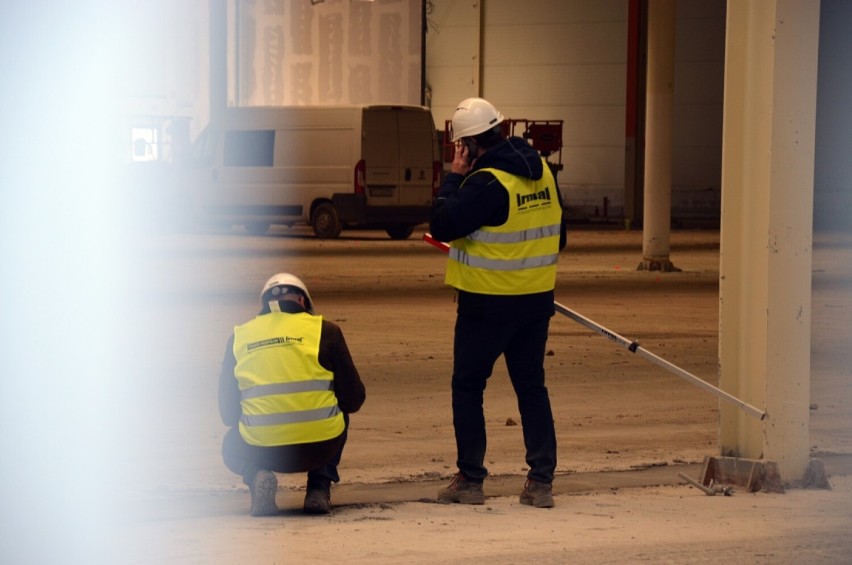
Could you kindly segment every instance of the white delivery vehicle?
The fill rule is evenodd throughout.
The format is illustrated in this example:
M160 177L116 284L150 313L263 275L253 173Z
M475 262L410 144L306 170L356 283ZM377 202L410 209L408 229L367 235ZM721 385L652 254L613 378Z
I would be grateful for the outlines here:
M429 109L417 106L368 105L364 106L270 107L227 108L220 123L211 122L193 143L189 161L181 170L181 182L187 210L195 220L242 225L251 233L262 234L273 224L309 223L319 238L336 238L345 226L366 225L381 227L394 239L407 239L416 225L427 221L434 196L438 189L441 166L435 126Z

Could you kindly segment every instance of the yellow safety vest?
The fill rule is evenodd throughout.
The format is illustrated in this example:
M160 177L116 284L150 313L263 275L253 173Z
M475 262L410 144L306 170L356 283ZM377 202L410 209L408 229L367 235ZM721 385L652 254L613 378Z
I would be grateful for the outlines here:
M562 212L557 193L555 180L547 164L543 160L544 172L542 179L536 180L519 177L497 169L487 168L479 170L492 173L509 193L510 208L507 221L499 226L483 226L465 237L451 242L445 283L455 288L474 293L498 295L518 295L552 291L555 286ZM459 190L465 190L463 182Z
M236 360L235 373L241 393L242 415L239 424L240 433L247 443L259 446L277 446L318 442L335 438L343 432L345 425L333 388L333 374L321 366L318 360L322 318L306 313L291 313L270 312L234 328L234 353Z

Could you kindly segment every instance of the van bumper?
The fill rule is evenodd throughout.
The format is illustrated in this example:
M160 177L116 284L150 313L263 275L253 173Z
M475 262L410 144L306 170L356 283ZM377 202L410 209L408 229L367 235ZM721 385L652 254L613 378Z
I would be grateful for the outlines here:
M365 195L355 194L333 194L332 202L342 223L347 224L419 224L429 221L431 206L368 206Z

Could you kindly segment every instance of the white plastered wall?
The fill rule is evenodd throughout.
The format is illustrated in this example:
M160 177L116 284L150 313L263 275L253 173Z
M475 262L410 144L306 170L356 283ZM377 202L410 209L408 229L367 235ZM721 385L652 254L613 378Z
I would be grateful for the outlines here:
M228 104L232 106L268 106L363 104L419 104L421 99L421 32L422 6L420 0L375 1L325 0L314 4L308 0L265 2L238 0L229 3L229 87Z

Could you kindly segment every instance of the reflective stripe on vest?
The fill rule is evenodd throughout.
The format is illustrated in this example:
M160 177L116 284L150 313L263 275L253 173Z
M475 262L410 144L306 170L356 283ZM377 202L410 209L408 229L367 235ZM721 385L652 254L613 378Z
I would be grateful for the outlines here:
M537 228L533 228L517 232L504 233L492 232L481 230L476 230L467 236L471 239L492 243L517 243L561 234L560 233L560 224L556 224Z
M495 169L480 169L492 174L509 193L509 215L505 223L499 226L484 226L465 237L451 242L451 246L445 283L461 290L485 294L508 295L528 294L553 290L555 284L562 213L557 194L555 180L546 162L542 160L544 171L542 178L537 181L526 179ZM459 189L464 190L464 182Z
M321 366L318 360L322 318L305 313L292 314L272 312L260 316L234 329L234 354L237 361L235 373L241 393L242 414L239 424L240 433L247 443L260 446L275 446L319 442L337 437L343 432L345 424L333 390L333 374Z
M307 422L335 417L340 411L338 406L334 406L330 408L322 408L297 412L259 415L252 416L242 415L240 421L248 426L266 426Z
M300 392L321 391L333 390L333 384L331 381L320 380L316 381L302 381L255 386L241 391L242 400L263 396L279 394L287 394Z
M503 271L515 271L540 267L551 265L556 263L558 258L551 255L540 257L533 257L514 260L492 259L488 259L471 255L459 249L452 249L449 257L463 265L484 269Z

